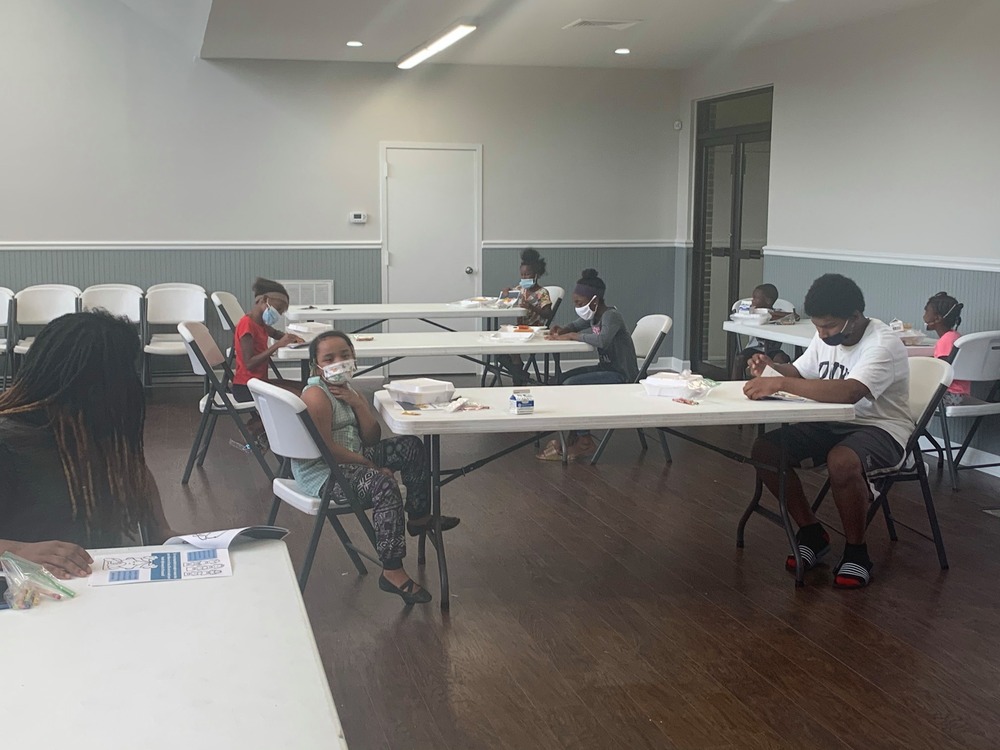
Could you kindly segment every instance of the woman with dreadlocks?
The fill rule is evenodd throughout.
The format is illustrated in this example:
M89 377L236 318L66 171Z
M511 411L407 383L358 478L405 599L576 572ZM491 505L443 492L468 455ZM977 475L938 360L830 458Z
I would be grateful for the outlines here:
M0 395L0 553L7 550L43 565L59 578L88 575L91 559L84 549L137 544L139 526L146 530L146 543L160 543L169 532L155 483L146 464L143 451L144 393L135 369L141 346L135 328L126 321L100 311L63 315L42 329L29 351L13 385Z

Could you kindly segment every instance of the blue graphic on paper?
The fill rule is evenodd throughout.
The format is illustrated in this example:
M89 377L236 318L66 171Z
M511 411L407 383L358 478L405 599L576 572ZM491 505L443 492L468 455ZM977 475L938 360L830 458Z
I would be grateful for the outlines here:
M200 550L187 553L187 562L193 562L211 559L215 559L218 557L216 549L207 549L205 550Z
M173 552L165 553L155 552L153 555L155 566L151 571L151 581L168 580L175 580L181 578L181 556L179 552Z
M108 575L108 580L112 582L139 581L139 570L117 570L115 571L110 571Z

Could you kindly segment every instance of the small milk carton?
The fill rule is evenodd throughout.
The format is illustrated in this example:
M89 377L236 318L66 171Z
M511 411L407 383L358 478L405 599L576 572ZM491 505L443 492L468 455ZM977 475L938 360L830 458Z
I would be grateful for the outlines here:
M534 405L534 400L529 389L514 389L509 399L510 409L510 413L519 415L528 414L533 413Z

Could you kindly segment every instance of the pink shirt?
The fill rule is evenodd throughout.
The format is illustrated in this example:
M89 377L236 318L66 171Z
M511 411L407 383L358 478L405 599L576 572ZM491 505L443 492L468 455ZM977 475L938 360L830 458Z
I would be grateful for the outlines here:
M934 354L935 358L949 357L954 349L954 342L961 336L957 331L951 330L941 335L935 345ZM949 392L964 395L970 395L971 391L971 386L970 381L958 380L954 380L948 390Z

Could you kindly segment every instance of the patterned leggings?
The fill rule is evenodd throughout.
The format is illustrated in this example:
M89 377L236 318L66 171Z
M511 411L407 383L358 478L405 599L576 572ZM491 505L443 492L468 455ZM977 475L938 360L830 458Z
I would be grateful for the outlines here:
M339 468L364 507L371 507L378 557L387 569L399 568L406 553L404 511L410 518L420 518L430 513L429 474L425 451L421 439L414 436L386 438L373 446L363 448L363 455L378 466L401 472L402 482L407 489L405 507L395 478L358 464L340 464ZM338 484L334 491L334 497L343 502L344 496Z

